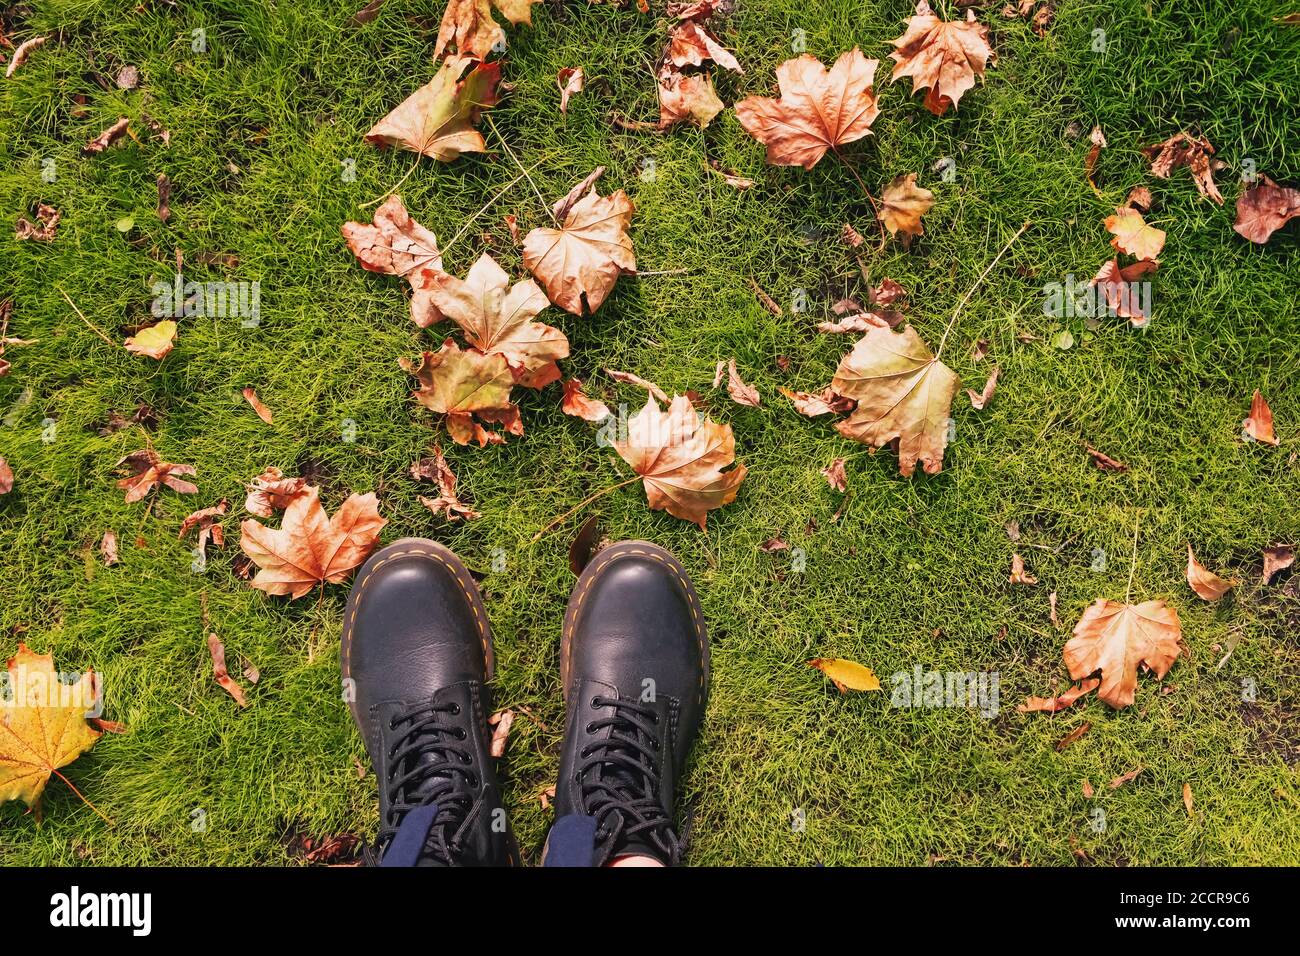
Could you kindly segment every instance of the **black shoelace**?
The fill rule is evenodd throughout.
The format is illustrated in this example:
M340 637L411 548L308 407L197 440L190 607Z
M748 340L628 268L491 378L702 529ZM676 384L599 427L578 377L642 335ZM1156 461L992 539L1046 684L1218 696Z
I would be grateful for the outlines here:
M462 848L460 841L479 811L481 805L476 796L480 778L472 769L472 751L463 743L469 736L465 729L443 719L443 715L458 716L462 708L456 703L435 704L431 702L412 707L394 716L389 723L389 731L399 734L388 750L389 771L386 786L390 804L385 824L378 833L377 846L381 854L386 851L411 808L437 803L438 811L424 844L424 852L442 864L453 865Z
M581 761L576 772L580 779L585 810L597 820L595 865L603 865L619 850L638 843L657 850L669 865L677 864L682 847L660 800L659 752L663 743L658 731L659 719L652 706L629 700L597 696L592 706L613 708L613 714L593 720L585 727L589 735L609 727L608 736L586 746L579 754Z

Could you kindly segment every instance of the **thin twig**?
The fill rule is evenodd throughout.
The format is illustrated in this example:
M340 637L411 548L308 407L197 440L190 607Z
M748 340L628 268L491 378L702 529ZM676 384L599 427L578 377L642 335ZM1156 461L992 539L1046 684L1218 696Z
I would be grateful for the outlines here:
M530 544L534 544L555 527L560 524L592 502L610 493L642 479L642 475L637 474L626 480L604 489L590 496L564 514L550 522L531 539Z
M692 270L688 267L674 269L653 271L638 271L634 274L638 277L661 276L684 274L688 273Z
M832 147L833 153L850 172L859 185L863 193L870 203L881 233L881 243L876 252L883 250L888 235L876 201L853 166L837 148Z
M383 201L396 192L406 180L414 171L418 167L421 154L416 154L415 160L410 169L403 176L400 180L381 196L365 203L360 204L359 208L363 209L379 203Z
M1138 543L1138 539L1141 522L1141 515L1140 512L1135 522L1130 572L1126 589L1125 604L1129 603L1131 594L1131 590L1136 568Z
M538 200L557 227L560 226L551 207L546 201L528 171L519 160L508 143L496 127L491 117L484 115L484 119L494 134L500 141L506 152L527 178Z
M527 172L523 172L503 187L479 210L465 222L461 229L441 250L441 254L445 254L453 245L463 237L473 223L515 185L526 177ZM544 157L529 169L535 169L548 157Z
M955 310L941 339L935 354L935 360L937 361L942 352L949 334L952 330L961 311L981 284L1007 251L1030 226L1030 222L1026 221L1004 246L979 277L963 298Z
M90 322L64 290L60 286L59 290L65 299L84 323L102 339L108 344L113 346L118 345L107 334Z

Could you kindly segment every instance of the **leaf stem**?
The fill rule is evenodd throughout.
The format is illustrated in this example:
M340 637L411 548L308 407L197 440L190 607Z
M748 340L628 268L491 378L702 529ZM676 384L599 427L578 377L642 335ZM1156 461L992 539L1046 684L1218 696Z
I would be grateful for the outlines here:
M418 166L422 154L417 153L414 161L410 169L405 173L401 179L383 194L379 197L359 205L359 208L364 209L377 204L383 201L396 192Z
M980 287L985 279L1007 251L1030 226L1032 222L1026 221L1004 246L984 270L971 288L966 293L954 312L935 352L935 362L939 359L947 339L954 326L959 315L976 290Z
M841 163L847 168L860 187L863 193L868 200L872 207L875 218L881 232L881 243L876 252L882 251L887 240L887 233L885 225L880 215L879 206L855 168L841 152L838 148L833 146L832 150Z
M85 324L109 345L114 346L118 345L109 336L91 322L87 318L63 289L59 287L60 292L68 303Z
M610 493L642 479L642 475L636 474L630 478L593 494L559 517L554 519L544 527L531 539L530 544L534 544L555 527L560 524L592 502Z
M439 252L443 255L463 237L473 223L507 192L527 176L529 171L538 167L547 157L541 160L512 180L498 191L488 202L466 221L460 230Z
M1138 543L1138 539L1141 522L1141 516L1140 512L1135 523L1130 572L1126 588L1125 601L1126 606L1130 602L1131 590L1136 568Z
M550 205L546 202L528 170L524 167L515 154L508 143L496 127L494 122L490 116L484 115L483 118L502 145L506 152L528 180L539 202L558 228L560 225Z

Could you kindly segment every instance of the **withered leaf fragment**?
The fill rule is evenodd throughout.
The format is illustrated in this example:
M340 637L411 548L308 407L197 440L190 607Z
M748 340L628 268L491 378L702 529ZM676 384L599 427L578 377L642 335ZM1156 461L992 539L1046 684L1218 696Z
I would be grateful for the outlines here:
M1182 166L1188 166L1198 190L1202 196L1206 196L1219 205L1223 205L1224 199L1213 180L1213 173L1226 165L1220 161L1212 158L1215 150L1206 137L1195 138L1185 132L1179 132L1164 142L1143 148L1142 152L1152 161L1151 173L1159 178L1168 179L1173 171Z
M830 465L822 469L821 473L832 490L843 493L847 491L847 477L844 458L835 458Z
M1008 583L1032 586L1038 584L1038 579L1034 576L1025 571L1023 557L1017 552L1012 555L1011 571L1008 579Z
M900 474L911 477L918 460L928 475L941 471L951 406L960 378L932 355L910 324L899 333L887 328L872 328L841 361L830 386L836 394L858 401L850 417L836 424L837 430L845 436L877 448L890 444L898 450Z
M283 515L280 529L272 529L253 519L245 519L241 524L241 549L260 568L251 585L274 595L289 595L290 599L301 597L318 584L341 582L367 558L377 541L379 532L388 522L378 514L378 502L374 493L350 495L332 518L328 517L319 500L319 488L308 486L290 500Z
M666 63L658 72L658 94L660 109L659 130L666 130L680 123L689 123L701 128L705 127L724 109L724 105L717 95L710 76L702 73L682 73Z
M1045 712L1054 713L1069 707L1081 698L1097 689L1101 682L1100 679L1093 678L1085 680L1059 695L1049 698L1029 697L1021 704L1017 705L1017 711L1022 713L1029 712Z
M1162 679L1181 652L1181 630L1176 611L1159 599L1134 605L1099 599L1084 612L1064 650L1064 659L1072 679L1079 680L1101 671L1100 699L1117 709L1131 705L1135 699L1139 666L1144 665Z
M348 222L342 226L342 233L350 249L367 271L405 277L414 292L410 307L412 320L423 329L444 318L433 305L429 292L431 275L442 272L442 262L435 235L410 216L399 195L393 194L375 212L372 224Z
M1000 375L1000 367L994 366L981 392L977 394L974 390L967 388L966 392L975 410L983 410L992 398Z
M827 659L818 658L807 661L808 665L821 671L835 686L840 693L844 694L851 690L856 691L880 691L881 687L879 680L870 668L847 659Z
M666 60L679 70L688 67L698 67L710 60L725 68L743 74L741 66L732 53L724 48L707 30L694 21L689 20L677 26L671 35L665 56Z
M595 177L603 170L598 170L578 186L586 192L579 198L573 196L576 189L557 204L555 212L560 228L538 227L529 232L524 240L523 257L525 265L541 282L552 302L575 315L595 312L605 300L620 276L636 272L636 262L632 241L626 232L636 208L622 189L604 198L595 189Z
M784 62L776 69L780 98L749 97L735 105L736 116L748 133L765 146L768 164L811 168L827 153L869 135L871 125L879 114L873 83L878 60L867 60L857 47L839 57L829 71L814 57L807 54Z
M1281 444L1274 431L1273 417L1270 406L1257 388L1253 395L1249 416L1243 420L1242 426L1245 434L1257 441L1277 447Z
M976 76L983 76L987 63L997 61L987 41L988 27L978 23L972 10L968 10L966 20L945 22L936 17L926 1L920 0L903 36L891 41L897 50L889 55L896 61L890 82L909 76L913 79L913 94L922 89L929 89L923 105L935 115L942 115L950 105L955 109L962 95L974 86Z
M179 493L193 494L198 492L198 488L192 483L176 476L183 475L194 475L196 471L193 465L176 464L163 461L153 449L143 449L131 453L119 460L114 467L126 469L130 474L117 482L117 487L126 490L124 501L130 503L141 500L155 487L162 484Z
M1112 259L1103 265L1096 276L1091 280L1090 285L1099 289L1109 310L1119 317L1129 318L1132 325L1142 325L1150 319L1149 306L1149 295L1145 294L1139 279L1156 271L1158 265L1152 260L1143 260L1121 267L1117 259Z
M574 378L563 382L562 411L566 414L592 422L600 422L611 414L607 405L602 401L590 398L582 390L583 383L580 379Z
M87 143L82 149L82 155L92 155L101 153L127 133L129 122L128 117L121 117L113 124Z
M52 206L44 203L38 203L35 215L37 221L35 224L21 216L17 221L15 231L15 240L32 240L46 242L51 242L55 237L61 214L59 210Z
M251 387L245 387L242 391L242 396L246 400L256 413L265 423L270 424L273 422L273 413L260 399L257 394L255 389Z
M306 482L302 477L286 478L279 468L272 466L253 479L246 489L245 509L251 513L266 518L272 517L275 511L285 509L293 499L305 492Z
M1300 190L1279 186L1267 176L1261 176L1258 181L1242 192L1237 201L1234 230L1254 243L1261 244L1267 242L1274 232L1292 219L1300 216Z
M1290 546L1278 544L1267 547L1263 550L1262 584L1268 585L1277 573L1292 566L1295 560L1295 550Z
M933 205L933 191L916 186L916 173L897 176L883 191L880 204L879 217L892 235L900 235L906 248L914 238L925 233L921 218Z
M14 476L11 468L4 457L0 457L0 495L8 494L14 488Z
M228 500L223 498L217 505L195 511L182 520L177 539L183 539L191 530L198 529L197 548L201 555L206 556L206 546L209 539L219 547L224 547L224 529L217 519L225 515L228 509Z
M430 82L413 93L366 134L366 140L380 147L393 147L418 153L436 160L450 162L466 152L485 152L486 144L481 134L474 128L483 109L494 106L498 101L496 89L500 76L500 65L462 56L449 56Z
M628 420L626 436L613 441L613 447L643 480L649 507L695 523L705 529L707 512L734 501L748 470L740 462L730 471L722 471L736 460L734 436L730 426L701 418L687 396L674 396L667 412L662 411L653 396L649 396L643 410Z
M1134 256L1139 259L1155 261L1162 250L1165 242L1166 233L1146 224L1142 216L1137 210L1127 207L1120 207L1115 213L1104 220L1105 228L1115 236L1110 243L1115 249Z
M1227 580L1209 571L1198 562L1189 542L1187 549L1188 558L1186 572L1187 581L1194 592L1203 599L1210 602L1217 601L1240 582L1236 580Z
M760 396L758 390L743 381L738 372L734 357L728 360L727 366L728 380L727 389L730 396L736 403L750 407L758 407L760 403Z
M236 702L239 707L243 708L249 706L246 696L241 686L229 675L225 658L225 649L217 634L213 632L208 634L207 643L213 666L213 674L215 682L225 690Z
M557 85L561 93L560 110L562 114L567 113L567 108L571 96L583 90L585 82L585 75L582 67L567 67L560 70L557 77Z
M50 39L50 35L31 37L19 45L16 49L6 69L6 78L12 77L17 70L25 63L32 51L44 45Z
M420 496L419 501L435 514L442 513L450 522L462 519L468 520L482 516L459 499L456 494L457 479L447 463L440 446L435 444L433 456L422 459L411 466L411 475L417 479L437 481L440 493L437 498Z
M792 402L799 413L808 417L815 417L825 414L839 414L852 410L857 403L838 395L829 386L819 394L795 391L781 386L780 392Z
M108 529L103 534L99 547L102 559L106 567L110 567L120 563L117 538L114 530Z
M151 326L147 326L125 340L124 346L128 352L159 360L163 359L174 348L177 332L177 323L173 320L162 320Z
M1086 448L1087 453L1092 459L1097 468L1104 471L1125 472L1128 470L1128 465L1088 445Z

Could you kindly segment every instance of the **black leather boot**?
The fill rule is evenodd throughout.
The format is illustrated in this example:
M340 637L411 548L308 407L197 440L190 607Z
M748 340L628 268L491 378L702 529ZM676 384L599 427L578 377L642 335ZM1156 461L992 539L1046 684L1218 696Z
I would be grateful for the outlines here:
M547 841L547 865L601 865L621 855L649 855L670 866L679 862L682 846L673 825L673 808L683 766L694 742L707 700L709 665L707 633L699 603L685 570L669 552L645 541L626 541L605 548L583 571L568 602L561 643L561 676L566 698L566 725L555 802L557 821Z
M357 576L347 602L341 641L341 665L345 693L369 754L379 787L380 829L371 858L383 866L511 865L517 858L515 843L505 821L494 764L489 754L490 733L486 718L492 709L487 684L494 672L491 634L482 600L469 572L453 552L430 540L402 539L372 555Z

